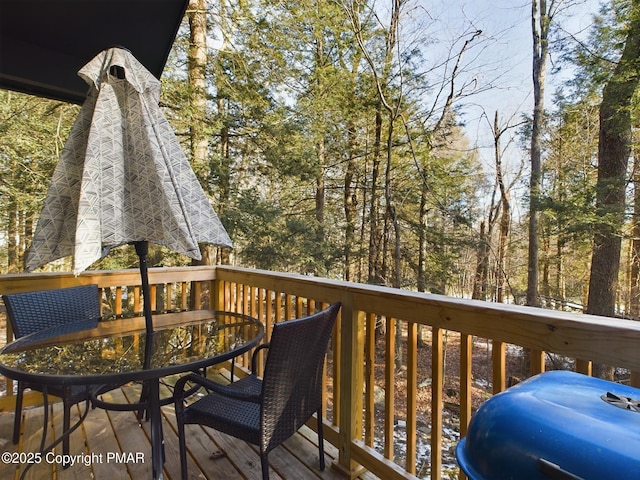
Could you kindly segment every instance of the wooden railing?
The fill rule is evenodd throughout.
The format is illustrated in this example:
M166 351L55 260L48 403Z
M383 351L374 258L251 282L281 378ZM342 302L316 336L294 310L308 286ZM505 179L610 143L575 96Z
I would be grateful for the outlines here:
M150 283L155 286L152 296L157 310L211 307L242 312L261 318L268 330L272 323L304 315L336 301L342 302L342 309L328 358L325 438L339 448L339 458L333 467L352 478L365 468L383 479L430 478L456 478L452 452L458 435L464 435L474 408L490 395L504 389L512 382L548 368L568 368L589 374L591 362L615 366L620 377L637 386L640 369L640 322L459 299L388 288L273 272L219 266L211 267L150 269ZM140 309L137 271L85 273L77 277L64 274L37 274L0 276L0 293L96 283L103 289L106 315L119 315ZM10 394L0 401L0 408L10 408Z

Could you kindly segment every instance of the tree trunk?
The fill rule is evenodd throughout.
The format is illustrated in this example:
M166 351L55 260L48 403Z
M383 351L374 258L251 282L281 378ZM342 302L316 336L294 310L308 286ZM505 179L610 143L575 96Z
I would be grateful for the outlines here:
M564 248L566 243L565 234L560 234L557 239L556 252L556 257L555 261L556 265L556 282L555 286L556 294L560 299L561 303L558 309L563 310L566 308L566 290L565 273Z
M190 102L192 110L192 116L190 124L190 134L191 160L195 171L201 175L209 169L205 167L208 158L209 138L205 129L207 108L206 87L206 77L207 55L206 47L207 25L206 11L207 12L206 0L189 0L188 13L187 12L190 29L190 39L188 53L188 79L190 90ZM206 265L211 263L215 256L210 245L200 244L199 246L203 257L200 261L192 260L193 265Z
M539 202L541 183L541 130L544 112L544 95L546 76L546 63L548 51L548 36L551 19L548 13L546 0L532 0L533 76L534 107L533 114L530 152L531 158L529 224L528 265L527 274L527 289L526 304L532 306L539 306L538 283L539 274L538 259L538 253L539 245L538 241L539 219L540 215L539 208Z
M640 319L640 152L634 151L634 176L633 180L634 190L634 211L633 218L630 266L629 311L630 316L635 319Z
M481 221L477 255L477 261L473 287L472 299L483 300L487 300L488 263L489 259L489 239L486 233L485 221Z
M632 5L629 28L622 55L611 77L604 88L600 108L600 123L598 157L598 175L596 187L596 211L599 222L594 225L595 229L587 309L586 313L614 317L616 312L616 303L617 281L620 265L621 243L621 232L624 220L626 176L632 141L631 126L631 103L639 81L640 39L640 0L633 0ZM594 365L594 375L612 378L612 368Z
M207 30L206 7L206 0L189 0L188 17L190 29L190 38L188 54L188 78L191 95L190 103L193 110L190 128L192 162L197 168L207 163L208 137L204 128L207 108L206 87L206 71L207 61L206 40Z
M632 140L630 105L639 80L640 38L640 0L634 0L629 30L622 55L611 78L605 86L600 107L600 126L598 156L598 176L596 188L596 206L598 218L603 220L595 225L595 230L587 313L609 316L615 316L615 302L621 250L621 230L624 220L626 176Z
M422 181L421 184L421 193L419 209L418 228L418 257L417 280L417 288L418 292L426 292L426 263L427 247L426 243L427 223L427 200L428 190L426 182Z
M18 244L16 240L18 236L17 208L16 203L10 199L8 211L6 212L7 218L7 234L8 238L7 245L7 251L8 257L7 261L8 265L8 273L17 273L20 271L18 257Z
M551 253L550 237L546 229L543 227L542 231L538 234L542 233L542 258L540 261L541 272L542 272L540 283L541 299L541 304L548 308L551 306L550 300L552 296L551 291L550 271Z
M392 181L392 163L393 157L392 153L393 145L393 137L395 120L393 114L389 113L389 123L387 135L387 160L385 176L385 198L387 213L387 217L390 223L390 228L392 228L394 233L393 250L393 271L391 285L396 288L400 288L401 284L400 255L400 232L393 194ZM390 237L390 232L385 231L385 237ZM389 228L387 221L385 223L386 228Z
M326 141L325 134L322 132L316 144L316 151L318 170L316 180L315 203L315 239L312 254L314 258L313 274L321 276L326 275L325 260L325 226L324 222L325 214L325 190L324 165L326 165ZM325 65L324 44L322 33L317 33L315 36L316 47L315 56L315 69L319 73ZM322 91L324 87L321 79L321 75L318 73L315 78L316 88L318 92Z
M357 142L355 126L350 123L347 129L348 143L349 150L347 163L345 168L344 187L344 203L345 225L344 260L343 276L344 280L349 281L353 280L352 275L352 253L355 242L355 225L357 198L353 184L356 166L355 155L356 146Z
M382 282L379 271L380 271L379 262L381 245L379 228L378 209L379 198L377 185L379 176L381 148L382 122L382 106L379 105L375 118L375 132L373 154L373 161L371 177L369 219L369 241L368 264L368 277L367 282L371 284L381 284Z
M322 167L325 163L325 147L324 140L317 143L317 152L318 164L321 170L316 179L315 204L315 238L313 255L314 257L314 269L313 274L322 276L326 274L324 259L325 233L324 223L325 209L325 184L324 175Z
M504 303L505 267L504 267L510 227L510 208L509 193L505 185L502 170L502 156L500 139L502 131L499 127L498 119L499 119L497 110L494 119L494 143L497 181L500 193L501 214L500 221L500 233L496 271L496 302L500 303Z

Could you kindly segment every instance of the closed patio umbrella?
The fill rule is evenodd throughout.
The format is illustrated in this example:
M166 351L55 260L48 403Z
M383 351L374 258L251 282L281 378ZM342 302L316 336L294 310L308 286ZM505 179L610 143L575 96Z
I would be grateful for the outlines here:
M107 254L111 248L125 244L134 244L139 255L147 332L153 331L150 307L146 257L149 242L159 244L194 259L202 259L198 242L231 247L231 240L209 202L186 158L170 125L159 108L160 82L125 48L111 48L101 52L77 73L89 84L89 93L73 126L54 173L37 225L33 241L27 253L26 267L29 271L59 258L73 255L73 271L76 275Z

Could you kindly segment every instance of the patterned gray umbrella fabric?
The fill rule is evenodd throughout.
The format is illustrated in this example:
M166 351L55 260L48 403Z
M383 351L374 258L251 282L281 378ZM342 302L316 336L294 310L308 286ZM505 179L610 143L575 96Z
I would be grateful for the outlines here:
M138 241L151 241L195 259L201 258L198 242L232 246L230 238L212 208L184 154L171 127L159 108L160 82L152 75L125 49L113 48L102 52L80 70L79 74L90 86L90 92L72 129L54 174L37 226L33 242L27 254L26 270L31 270L56 259L73 255L73 273L79 273L107 254L111 247ZM124 79L117 78L113 66L124 70Z
M77 73L89 84L89 94L72 129L53 176L26 260L27 271L63 257L73 256L73 273L78 274L107 254L112 247L130 243L153 242L194 259L201 259L198 242L232 247L231 240L209 202L186 158L171 127L159 108L160 82L125 49L113 48L101 52Z

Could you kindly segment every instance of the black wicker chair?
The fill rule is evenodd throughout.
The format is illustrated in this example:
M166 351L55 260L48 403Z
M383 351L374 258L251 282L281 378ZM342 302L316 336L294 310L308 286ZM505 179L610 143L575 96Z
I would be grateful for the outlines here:
M180 452L182 478L187 479L185 424L199 424L208 426L258 446L260 450L263 480L269 479L268 453L296 432L313 414L317 412L319 455L319 466L322 471L325 467L322 422L322 377L324 360L335 321L341 305L337 303L320 312L300 319L278 323L274 325L270 343L259 346L254 352L252 362L252 372L256 371L256 356L261 349L269 347L263 378L258 378L255 373L228 385L221 385L198 375L187 375L178 381L174 390ZM184 391L186 382L193 382L206 388L209 393L192 404L185 407Z
M25 336L30 335L29 339L36 337L39 339L38 333L42 333L44 337L48 328L67 325L88 328L96 325L100 317L100 308L99 291L97 285L83 286L3 295L3 300L6 307L7 316L13 330L15 338L26 340ZM47 393L61 398L63 402L63 432L68 432L70 425L70 410L73 405L88 399L88 394L86 386L71 386L59 387L47 385ZM43 390L41 385L18 381L13 436L13 444L18 443L19 438L22 413L23 393L26 388L39 391ZM69 436L63 438L63 454L69 454Z

